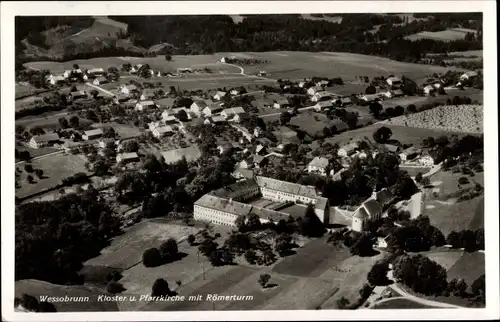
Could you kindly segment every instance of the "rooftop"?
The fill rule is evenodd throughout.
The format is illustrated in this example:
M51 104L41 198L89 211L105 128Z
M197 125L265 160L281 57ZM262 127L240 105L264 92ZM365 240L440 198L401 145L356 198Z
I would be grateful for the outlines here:
M56 133L48 133L43 135L33 136L32 139L37 143L47 142L54 141L58 141L59 139L59 135Z
M309 166L313 166L322 168L326 168L328 166L329 162L329 160L323 157L315 157L309 164Z
M99 128L100 129L96 129L85 131L84 130L84 135L88 136L95 135L101 135L103 134L103 130Z

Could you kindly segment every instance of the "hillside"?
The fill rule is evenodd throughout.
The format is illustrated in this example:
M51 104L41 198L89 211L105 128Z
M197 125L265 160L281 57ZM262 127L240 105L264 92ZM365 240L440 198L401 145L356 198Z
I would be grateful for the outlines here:
M18 60L59 60L84 59L102 56L143 56L168 54L189 55L212 54L218 52L257 52L291 50L313 52L349 52L383 57L406 62L418 62L429 53L441 53L482 49L482 14L462 13L421 15L364 14L256 15L226 16L222 15L204 16L126 16L100 17L56 17L52 18L18 17L16 21L16 47ZM451 29L458 30L452 38L411 37L416 34L445 33ZM36 28L25 29L28 23Z

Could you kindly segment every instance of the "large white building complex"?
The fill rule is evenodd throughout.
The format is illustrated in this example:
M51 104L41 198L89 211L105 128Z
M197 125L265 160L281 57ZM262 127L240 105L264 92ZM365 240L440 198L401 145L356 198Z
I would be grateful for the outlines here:
M301 185L260 176L258 176L253 179L238 182L229 186L216 190L204 195L194 203L194 220L208 221L214 224L223 225L234 226L237 216L247 216L251 214L257 214L262 222L266 222L270 220L276 222L282 219L288 218L290 214L279 210L294 204L300 204L304 205L313 204L315 208L315 213L322 222L329 223L329 203L327 198L321 197L314 187ZM258 197L275 202L272 206L262 207L246 203L245 202L260 198Z

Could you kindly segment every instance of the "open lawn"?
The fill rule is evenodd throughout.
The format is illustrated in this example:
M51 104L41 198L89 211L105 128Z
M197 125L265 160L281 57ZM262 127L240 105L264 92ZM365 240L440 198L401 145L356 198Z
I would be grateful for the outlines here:
M289 124L293 126L297 126L301 130L305 132L312 137L323 136L323 129L326 127L330 128L334 123L323 114L310 111L306 111L308 112L303 112L296 116L292 118Z
M428 306L403 298L390 298L388 300L374 306L372 309L417 309L434 308L429 306Z
M404 144L412 144L420 148L423 139L431 136L436 137L446 135L455 134L449 132L401 126L398 125L384 124L377 123L372 125L338 134L330 138L325 139L325 142L328 142L332 144L338 144L342 146L346 144L350 141L354 141L360 139L365 140L365 137L373 142L373 133L379 128L383 126L390 128L392 132L391 140L397 140Z
M79 285L65 286L56 284L52 284L44 281L36 280L20 280L15 282L15 296L20 298L23 293L33 296L40 300L40 296L62 297L67 296L74 298L77 297L89 297L89 301L73 302L61 302L53 303L56 308L57 312L82 312L119 311L116 302L110 301L97 301L97 296L107 294L106 292L95 287Z
M451 41L455 40L464 39L465 35L470 32L475 33L476 31L471 29L459 28L454 28L435 32L423 31L413 35L405 37L410 40L430 39L434 40L445 41Z
M16 190L16 197L23 198L32 194L55 186L61 183L62 179L80 172L89 173L84 166L86 159L80 155L73 155L60 154L46 157L31 162L33 169L39 169L43 170L43 175L41 180L33 174L31 174L35 182L31 184L27 182L27 177L28 175L24 169L24 165L18 166L22 171L19 182L21 186L20 188Z
M108 127L112 127L119 136L120 139L124 139L136 137L140 136L144 131L138 127L137 127L132 124L122 124L115 122L112 122L108 123L103 123L105 124L98 123L92 124L92 127L97 128Z
M423 253L419 253L427 257L431 260L436 262L447 270L451 268L461 257L464 252L457 249L445 249L441 251L441 249L433 250Z
M221 57L234 55L240 57L270 60L270 64L243 66L245 74L249 75L264 70L271 74L268 78L277 79L281 78L298 79L315 76L340 77L346 80L354 80L355 76L386 76L390 74L401 74L413 79L425 78L428 74L445 72L446 68L430 65L423 65L399 62L384 58L358 54L323 52L319 53L283 51L279 52L269 52L219 53L211 55L198 55L188 56L174 55L172 61L166 61L164 56L152 57L106 57L83 60L76 60L65 62L30 62L25 65L38 69L49 69L56 74L70 68L74 63L78 64L83 68L90 68L101 67L106 70L111 66L118 67L125 63L138 64L149 64L154 70L165 71L174 71L178 68L202 69L206 67L212 70L212 74L198 75L208 79L203 81L199 78L196 82L201 85L205 82L213 82L209 86L218 87L217 83L222 84L222 80L214 79L223 76L220 72L225 73L229 76L240 73L240 68L225 64L217 64ZM252 82L250 81L263 82L262 78L241 78L240 81ZM192 81L188 81L184 87L192 86ZM169 78L168 82L175 82L174 78ZM239 82L235 78L233 82ZM177 81L182 82L182 78Z
M156 218L155 220L145 220L133 226L123 234L114 238L109 246L103 249L100 255L85 262L84 266L105 266L124 269L137 265L142 261L142 255L145 250L152 247L159 247L161 243L169 238L174 238L179 242L185 239L190 234L196 233L198 229L194 227L165 222Z
M434 184L434 189L439 190L437 198L433 196L433 189L427 189L425 192L424 205L422 213L430 218L431 223L442 231L446 235L453 230L458 231L465 229L476 229L484 227L484 198L481 196L468 200L457 202L454 199L446 200L447 196L457 191L458 179L464 175L460 173L456 173L440 171L431 177L431 184ZM464 185L464 188L469 188L473 186L473 182L477 182L484 186L484 177L483 173L478 173L473 177L466 176L471 183ZM434 206L430 208L426 206Z
M448 280L455 278L459 279L461 278L465 280L469 286L468 291L471 291L470 287L474 281L481 275L485 273L485 260L484 253L479 252L475 252L471 253L464 252L460 258L448 270Z

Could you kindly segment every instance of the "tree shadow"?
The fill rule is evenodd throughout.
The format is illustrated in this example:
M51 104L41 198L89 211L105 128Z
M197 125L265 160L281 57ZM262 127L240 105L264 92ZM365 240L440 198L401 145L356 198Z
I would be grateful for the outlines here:
M293 255L297 253L295 250L291 249L289 250L283 251L279 253L280 257L287 257Z
M271 283L267 284L262 288L267 289L271 289L279 286L278 284L274 283Z
M363 252L358 255L361 257L370 257L380 254L380 251L379 251L375 249L370 249L372 250L368 250Z
M181 260L187 256L188 256L188 254L183 252L178 252L177 254L170 258L164 259L162 263L160 265L156 265L158 266L175 262Z

